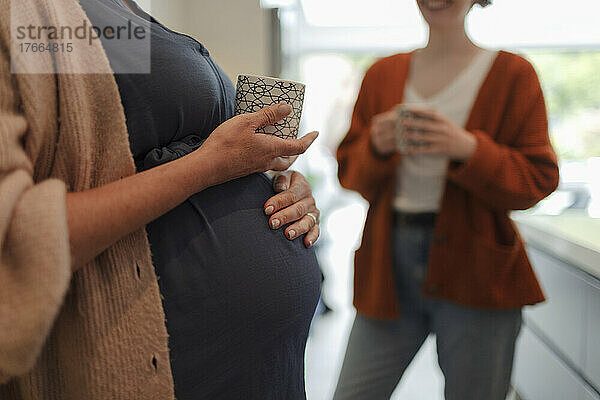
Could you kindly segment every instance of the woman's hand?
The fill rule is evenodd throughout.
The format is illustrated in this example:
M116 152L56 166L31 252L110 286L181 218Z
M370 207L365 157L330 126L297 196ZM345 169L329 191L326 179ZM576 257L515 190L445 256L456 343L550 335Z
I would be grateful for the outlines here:
M90 190L67 194L67 211L69 234L74 270L80 268L118 240L142 227L180 204L192 195L214 185L259 171L286 169L293 161L296 155L303 153L317 137L317 133L312 133L300 139L286 140L255 132L258 127L274 123L286 117L292 111L289 105L275 105L263 109L256 113L237 116L219 126L198 150L178 159L145 171Z
M473 155L477 146L477 141L474 135L454 123L444 116L432 110L412 108L409 110L416 115L425 119L415 118L404 118L401 122L404 128L403 133L403 138L407 140L421 142L425 145L419 146L409 146L404 152L407 154L440 154L448 156L451 159L459 161L465 161ZM420 130L423 132L414 132L414 130Z
M306 247L310 247L315 243L319 236L320 231L319 226L319 218L320 212L316 207L315 200L312 195L311 187L303 175L295 171L285 171L274 178L273 184L275 191L280 192L268 200L265 204L265 214L270 215L269 222L269 226L273 229L278 229L279 227L292 222L295 222L286 228L284 234L290 240L294 239L306 233L304 243Z
M379 155L384 156L390 155L396 151L396 125L397 117L396 113L393 109L392 111L385 112L374 116L371 125L371 143L373 148Z
M210 160L210 176L209 181L194 181L192 172L191 187L198 190L257 172L263 172L269 170L285 170L291 165L297 155L304 153L319 134L315 132L306 135L300 139L282 139L272 135L257 134L256 129L278 122L288 116L292 109L289 105L283 103L266 107L255 113L240 115L234 117L217 127L199 149L187 156L189 165L192 171L196 168L206 168L206 160Z

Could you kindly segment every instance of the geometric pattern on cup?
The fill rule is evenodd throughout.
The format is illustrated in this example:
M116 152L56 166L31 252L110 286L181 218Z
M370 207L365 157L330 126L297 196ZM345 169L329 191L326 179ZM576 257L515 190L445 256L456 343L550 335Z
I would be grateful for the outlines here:
M301 118L305 91L305 85L300 83L265 77L241 75L238 78L236 90L235 115L255 112L267 106L282 102L289 104L292 108L290 115L283 120L272 125L260 128L255 131L258 133L271 134L285 139L296 138L298 134L298 130Z

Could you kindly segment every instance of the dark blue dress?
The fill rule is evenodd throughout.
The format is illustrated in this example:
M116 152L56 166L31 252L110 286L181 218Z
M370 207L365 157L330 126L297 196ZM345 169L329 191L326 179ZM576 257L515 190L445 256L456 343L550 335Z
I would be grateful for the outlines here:
M288 241L281 230L271 231L263 211L264 202L274 194L271 180L263 174L256 174L201 191L147 226L148 233L167 320L176 395L179 400L216 399L305 399L304 380L304 354L309 326L319 294L320 273L313 250L305 248L301 239ZM234 86L200 43L189 37L174 32L152 19L152 74L116 74L128 125L131 148L138 170L147 169L193 150L222 122L233 116ZM82 0L82 4L94 25L125 23L138 18L118 0ZM112 50L107 53L112 62L118 55ZM136 13L144 17L143 11L136 9Z

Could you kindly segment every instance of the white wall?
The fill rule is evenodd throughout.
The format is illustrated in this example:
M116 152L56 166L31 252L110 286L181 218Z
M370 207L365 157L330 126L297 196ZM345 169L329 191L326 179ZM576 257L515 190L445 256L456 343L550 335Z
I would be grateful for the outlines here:
M171 28L191 35L206 46L215 60L234 81L239 73L244 73L267 75L271 73L271 50L270 11L260 8L258 0L152 0L152 12L155 17Z
M170 28L177 31L181 31L185 30L187 24L186 19L189 0L136 0L138 4L144 8L145 5L151 5L151 9L150 13L158 20Z

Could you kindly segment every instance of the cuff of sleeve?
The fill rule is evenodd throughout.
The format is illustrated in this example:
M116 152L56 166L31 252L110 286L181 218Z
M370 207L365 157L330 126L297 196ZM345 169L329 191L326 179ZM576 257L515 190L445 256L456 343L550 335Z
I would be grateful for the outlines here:
M59 312L71 279L71 265L66 208L66 185L57 179L49 179L20 192L19 200L12 210L10 230L5 237L5 246L10 249L10 258L3 258L0 273L3 282L0 298L0 312L3 316L3 326L0 330L0 350L2 354L0 361L1 374L18 376L23 374L33 367L45 341ZM30 178L25 172L17 171L11 177L16 183L23 182L32 183Z
M450 165L448 175L451 180L466 188L480 189L486 186L492 178L499 165L498 145L483 131L476 130L471 132L477 138L477 146L473 155L465 163L453 163Z
M370 139L370 135L366 135L364 139L368 142L360 147L365 150L363 152L364 162L364 166L368 165L370 169L374 169L382 171L391 166L389 165L396 165L399 159L400 154L396 152L389 155L382 156L377 153L373 147Z

